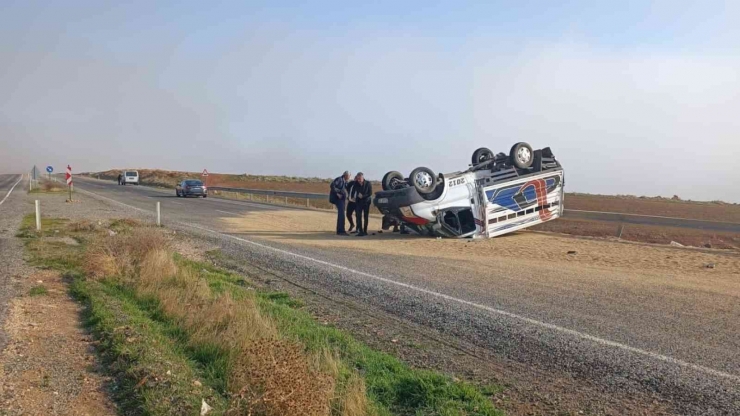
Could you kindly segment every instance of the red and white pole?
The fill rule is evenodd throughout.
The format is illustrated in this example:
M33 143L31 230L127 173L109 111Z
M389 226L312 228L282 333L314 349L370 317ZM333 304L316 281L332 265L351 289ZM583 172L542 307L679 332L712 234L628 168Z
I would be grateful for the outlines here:
M66 171L66 182L69 188L69 192L70 196L69 200L72 201L72 189L73 185L72 174L72 170L70 166L68 164Z

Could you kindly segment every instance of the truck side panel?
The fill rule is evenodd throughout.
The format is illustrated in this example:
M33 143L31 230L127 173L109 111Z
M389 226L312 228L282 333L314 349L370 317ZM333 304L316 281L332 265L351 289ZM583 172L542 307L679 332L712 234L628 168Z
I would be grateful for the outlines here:
M562 215L563 207L563 170L558 170L505 183L493 185L482 189L482 195L485 201L484 236L493 237L515 231L558 218Z

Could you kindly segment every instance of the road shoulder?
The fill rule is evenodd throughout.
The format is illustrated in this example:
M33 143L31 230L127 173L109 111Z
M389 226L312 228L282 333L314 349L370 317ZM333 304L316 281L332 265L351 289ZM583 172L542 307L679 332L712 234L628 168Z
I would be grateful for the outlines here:
M108 398L106 390L107 380L96 371L98 365L91 337L82 329L80 318L80 306L68 296L66 284L58 273L36 269L25 263L23 242L16 235L24 215L33 212L32 198L17 189L3 205L0 220L0 256L3 260L0 272L0 412L3 416L32 414L57 415L116 415L115 408ZM45 199L45 195L35 197Z

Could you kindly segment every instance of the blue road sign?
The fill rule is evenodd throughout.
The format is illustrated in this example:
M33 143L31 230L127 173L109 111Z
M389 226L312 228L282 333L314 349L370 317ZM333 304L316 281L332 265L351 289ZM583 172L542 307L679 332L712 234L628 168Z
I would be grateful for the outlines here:
M48 166L47 165L46 170L48 173L52 173L53 172L53 168L52 166Z

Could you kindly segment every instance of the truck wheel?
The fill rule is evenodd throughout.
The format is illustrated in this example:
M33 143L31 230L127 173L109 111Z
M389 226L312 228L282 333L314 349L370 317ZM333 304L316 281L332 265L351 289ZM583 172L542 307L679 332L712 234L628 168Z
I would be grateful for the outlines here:
M494 154L490 149L486 148L479 148L473 153L472 158L472 164L477 165L486 161L494 159Z
M399 185L401 185L404 180L403 176L400 172L394 171L390 171L383 176L382 183L382 189L385 191L391 190L398 189Z
M510 154L511 163L516 167L522 169L526 169L530 167L533 163L534 153L531 146L524 142L519 142L514 145L511 149Z
M424 195L432 193L435 189L437 184L436 176L432 170L428 168L424 167L420 167L411 172L410 179L416 189L420 194Z

